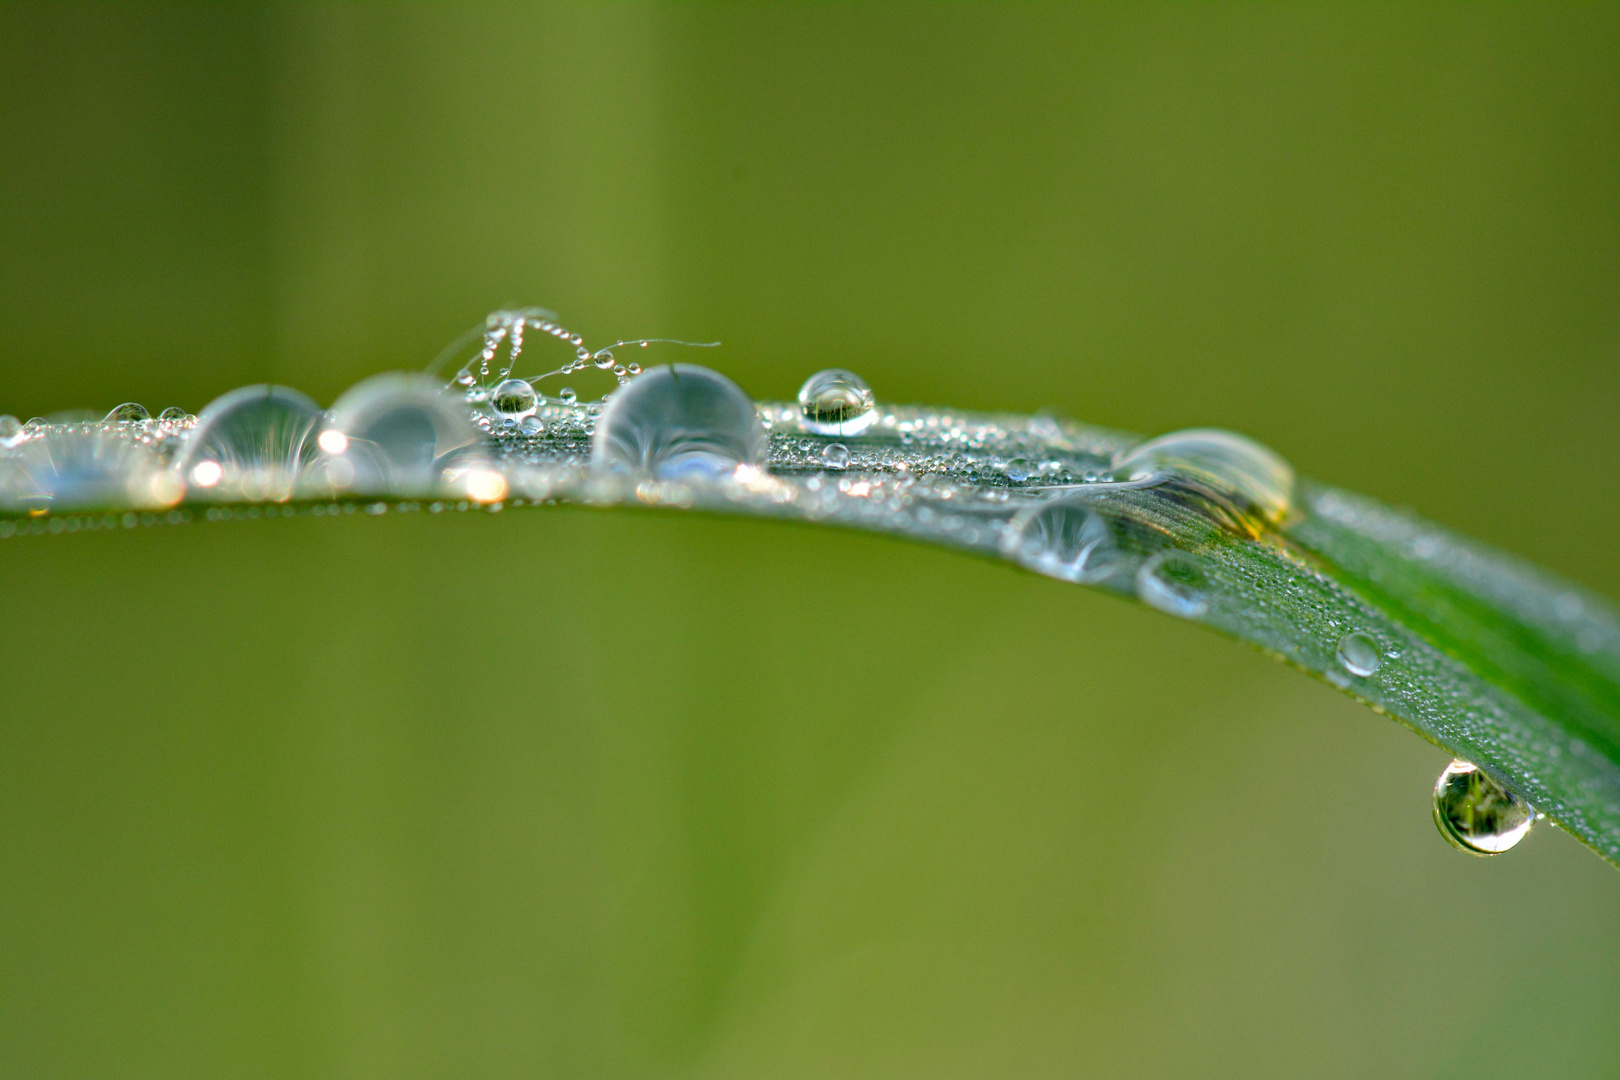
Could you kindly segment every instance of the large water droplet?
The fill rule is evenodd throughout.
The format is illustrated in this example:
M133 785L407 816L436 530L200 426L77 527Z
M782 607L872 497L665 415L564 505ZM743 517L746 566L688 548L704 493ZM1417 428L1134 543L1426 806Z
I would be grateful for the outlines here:
M1442 835L1453 845L1470 854L1495 856L1514 847L1530 830L1535 814L1531 807L1474 765L1459 759L1452 762L1440 775L1434 791L1434 819Z
M532 385L525 380L513 378L505 380L496 386L490 395L489 404L494 411L501 416L515 421L519 421L533 414L538 406L538 397Z
M93 425L74 425L47 429L0 457L0 506L13 510L59 510L79 508L123 509L166 506L176 503L185 490L156 453L119 429Z
M1189 429L1154 438L1116 456L1113 466L1114 477L1123 480L1150 473L1164 473L1184 482L1191 492L1207 500L1203 508L1227 526L1257 533L1259 525L1279 526L1290 510L1294 483L1293 468L1275 452L1247 437L1217 429Z
M1352 632L1344 636L1337 645L1337 657L1342 666L1352 674L1361 677L1369 676L1375 673L1381 665L1382 656L1376 641L1366 632Z
M1139 567L1136 577L1136 591L1141 601L1170 614L1185 618L1197 618L1206 611L1210 586L1208 572L1202 559L1176 549L1168 549L1152 555Z
M737 385L720 373L696 365L672 364L649 369L612 394L593 436L593 463L652 475L661 479L716 477L729 474L740 464L757 464L765 457L766 437L753 403Z
M282 501L291 497L300 474L315 454L314 433L322 410L304 394L289 388L263 384L239 388L218 398L203 409L178 461L181 474L214 497ZM212 482L198 483L199 476Z
M811 376L801 387L798 397L803 423L806 429L819 434L848 436L855 435L869 427L877 418L873 393L858 375L844 369L825 369Z
M125 402L115 407L106 414L105 421L110 422L138 422L150 419L150 414L144 406L136 402Z
M1113 530L1107 521L1082 499L1072 497L1048 502L1022 511L1005 534L1001 547L1005 555L1042 574L1068 581L1091 584L1111 577L1125 566L1125 557L1116 544Z
M429 495L460 476L487 469L482 436L462 407L430 378L402 373L386 373L365 380L346 391L330 409L330 426L344 436L344 451L323 461L324 480L333 486L359 493Z

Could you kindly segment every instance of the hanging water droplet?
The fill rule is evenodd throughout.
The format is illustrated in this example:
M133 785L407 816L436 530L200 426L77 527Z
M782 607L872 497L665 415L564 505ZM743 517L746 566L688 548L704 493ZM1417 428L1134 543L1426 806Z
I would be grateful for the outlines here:
M461 386L466 387L473 385L475 381L475 377L471 369L463 368L456 375L454 381Z
M158 419L161 421L173 422L187 419L189 415L184 409L170 406L164 409L160 412Z
M496 386L490 395L490 405L497 414L514 421L520 420L533 414L539 405L535 389L525 380L513 378L505 380Z
M826 369L811 376L800 389L798 399L805 428L817 434L851 436L861 433L877 419L873 392L858 375L844 369Z
M1293 467L1268 448L1242 435L1215 429L1189 429L1154 438L1116 456L1112 471L1116 479L1127 480L1153 473L1164 473L1182 482L1182 487L1197 498L1199 507L1226 527L1257 534L1262 526L1277 527L1290 510L1294 483Z
M626 369L630 375L639 375L642 371L641 364L634 362L632 362L626 365Z
M821 461L825 468L835 470L844 470L849 466L851 456L848 447L841 443L831 443L824 447L821 453Z
M1207 610L1210 583L1207 570L1202 559L1174 548L1153 554L1139 568L1136 575L1136 593L1142 601L1164 612L1184 618L1197 618Z
M1438 779L1434 791L1434 820L1442 835L1459 850L1478 855L1497 855L1517 845L1530 830L1536 814L1531 807L1474 765L1459 759L1447 766Z
M126 402L117 406L108 412L105 418L105 422L138 422L150 419L150 414L144 406L135 402Z
M209 489L218 496L254 500L283 501L291 497L302 470L315 455L314 433L322 411L310 398L291 388L263 384L239 388L216 399L202 410L179 458L179 472L189 476L202 461L216 462L221 470L220 480Z
M625 468L664 479L728 475L740 464L757 464L764 458L766 438L753 403L737 385L720 373L696 365L672 364L656 367L631 380L611 396L593 437L593 462L598 466Z
M346 437L345 453L326 458L323 478L331 487L349 489L358 493L430 495L461 477L488 470L481 433L460 406L428 378L400 373L387 373L364 380L344 393L330 410L331 426Z
M572 405L577 402L577 394L575 390L570 387L564 387L559 390L558 395L559 399L563 404Z
M1374 674L1380 666L1382 658L1378 645L1371 635L1364 632L1352 632L1344 636L1337 645L1337 657L1342 666L1353 675L1364 677Z
M1117 546L1112 526L1081 498L1069 497L1027 508L1016 517L1004 534L1001 547L1004 555L1041 574L1073 582L1093 584L1113 576L1127 566L1126 558Z

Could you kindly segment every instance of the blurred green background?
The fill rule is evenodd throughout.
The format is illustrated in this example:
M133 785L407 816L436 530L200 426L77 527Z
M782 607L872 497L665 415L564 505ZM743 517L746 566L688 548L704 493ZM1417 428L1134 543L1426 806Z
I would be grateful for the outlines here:
M1620 874L1553 829L1495 861L1451 852L1428 821L1428 790L1446 755L1301 675L1174 620L1009 568L879 538L760 523L646 514L524 510L487 517L277 520L6 541L0 558L0 1075L22 1077L1310 1077L1614 1076L1620 1057ZM1381 496L1620 596L1620 6L44 5L0 4L0 412L202 404L237 384L274 379L329 401L363 374L419 365L494 306L544 303L595 344L644 334L726 342L705 357L759 397L786 397L818 366L855 367L884 399L1063 414L1144 433L1212 423L1263 438L1311 475Z

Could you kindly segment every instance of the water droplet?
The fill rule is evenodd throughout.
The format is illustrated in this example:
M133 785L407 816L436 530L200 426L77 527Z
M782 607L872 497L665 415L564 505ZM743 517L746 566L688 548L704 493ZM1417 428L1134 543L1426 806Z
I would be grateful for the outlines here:
M1116 545L1113 531L1108 522L1082 499L1072 497L1056 500L1025 509L1013 521L1002 540L1002 551L1008 557L1039 573L1064 580L1088 584L1096 583L1111 577L1125 565L1125 557Z
M1200 507L1225 526L1258 534L1260 526L1280 526L1290 508L1294 483L1293 467L1268 448L1242 435L1215 429L1191 429L1160 436L1115 456L1113 471L1115 478L1125 480L1147 473L1166 473L1182 481L1188 492L1200 498Z
M158 420L173 422L187 419L189 415L184 409L170 406L164 409L159 415Z
M1168 549L1152 555L1139 568L1136 575L1136 592L1142 601L1164 612L1184 618L1197 618L1206 611L1210 577L1202 559L1180 550Z
M564 387L559 390L558 396L560 401L565 404L571 405L577 403L577 394L575 390L569 387Z
M593 437L594 464L650 473L661 479L728 475L740 464L757 464L764 458L766 438L753 403L735 383L717 372L696 365L674 364L657 366L630 381L612 395Z
M138 422L150 419L150 414L144 406L135 402L126 402L117 406L108 412L105 418L105 422Z
M496 386L490 395L490 405L497 414L515 421L520 420L533 414L538 406L538 399L534 388L525 380L513 378L505 380Z
M0 459L0 505L9 509L37 511L76 508L149 508L170 505L178 500L185 490L156 453L118 428L91 425L51 428L19 444Z
M521 422L520 427L523 433L527 435L533 436L541 434L545 432L545 426L542 420L537 416L530 415L524 418Z
M1459 850L1478 855L1496 855L1513 848L1530 830L1535 814L1531 807L1474 765L1459 759L1448 765L1437 780L1434 793L1434 819L1442 835Z
M632 362L625 366L629 374L633 375L637 375L641 373L642 369L640 363Z
M456 401L427 378L400 373L389 373L366 379L344 393L330 411L332 428L342 432L347 440L345 453L325 460L325 479L331 486L371 494L430 494L462 474L486 468L482 435Z
M456 375L454 381L461 386L467 387L472 386L475 381L475 377L470 369L462 368Z
M1371 635L1364 632L1353 632L1345 635L1339 642L1337 649L1337 658L1344 668L1354 675L1364 677L1374 674L1380 666L1382 658L1378 645Z
M826 468L834 470L844 470L849 466L851 456L849 449L843 443L831 443L824 447L821 453L822 464Z
M16 445L21 439L24 429L22 423L14 415L0 415L0 447L10 447Z
M817 434L851 436L861 433L877 419L874 397L869 387L858 375L843 369L826 369L811 376L800 389L798 399L805 428Z
M291 388L262 384L239 388L217 398L202 410L181 454L178 471L189 476L198 462L213 461L221 466L221 479L209 490L222 496L252 500L284 501L291 496L303 468L315 456L314 433L322 411L310 398Z
M1014 483L1021 483L1029 479L1035 470L1029 460L1021 457L1015 457L1006 463L1003 469L1004 474Z

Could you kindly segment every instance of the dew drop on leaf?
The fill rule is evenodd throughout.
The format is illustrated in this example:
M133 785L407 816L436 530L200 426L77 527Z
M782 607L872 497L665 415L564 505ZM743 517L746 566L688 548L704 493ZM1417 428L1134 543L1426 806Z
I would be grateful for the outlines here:
M818 434L847 436L859 434L877 419L874 397L869 387L858 375L843 369L826 369L811 376L799 390L798 400L805 428Z
M1209 577L1202 560L1186 552L1170 549L1153 554L1139 568L1136 575L1137 596L1145 603L1169 614L1184 618L1196 618L1204 614L1208 607Z
M763 459L767 441L753 401L730 379L708 368L685 364L668 364L649 369L612 394L593 436L593 460L596 465L650 474L661 480L728 475L740 464L758 465Z
M489 401L491 407L496 413L505 418L518 421L533 414L537 410L538 402L537 395L532 385L523 379L512 378L499 383L492 392Z
M1434 819L1442 835L1457 848L1468 853L1485 856L1499 854L1517 845L1530 830L1535 814L1531 807L1474 765L1459 759L1454 761L1439 775L1434 792Z
M1353 632L1345 635L1339 642L1337 649L1337 658L1341 665L1354 676L1364 677L1372 675L1379 669L1382 659L1378 645L1370 635L1364 632Z

